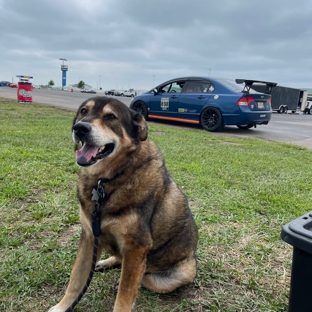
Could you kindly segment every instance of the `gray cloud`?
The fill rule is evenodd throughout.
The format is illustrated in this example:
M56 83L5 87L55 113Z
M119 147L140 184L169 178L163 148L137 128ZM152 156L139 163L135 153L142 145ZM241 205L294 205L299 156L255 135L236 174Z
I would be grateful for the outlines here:
M78 83L79 77L96 88L101 75L101 85L104 89L133 87L143 89L150 89L154 79L156 84L175 77L189 75L207 75L232 78L251 78L275 81L282 85L297 87L312 87L311 76L312 63L310 53L312 46L312 30L310 26L312 13L312 1L303 0L298 3L288 0L239 0L196 0L192 1L180 0L131 0L127 1L115 0L98 1L76 0L45 0L11 1L0 0L1 21L0 48L1 63L0 80L10 80L18 74L34 75L34 83L46 84L51 78L60 85L61 74L59 57L67 58L69 69L67 76L67 84Z

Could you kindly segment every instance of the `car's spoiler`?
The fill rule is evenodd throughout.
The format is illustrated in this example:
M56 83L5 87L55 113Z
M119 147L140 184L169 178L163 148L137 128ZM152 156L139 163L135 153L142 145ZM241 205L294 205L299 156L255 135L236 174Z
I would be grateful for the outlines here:
M237 84L245 84L243 91L244 92L249 93L249 92L253 85L257 85L257 86L261 85L262 86L264 90L260 92L262 92L268 94L270 94L272 90L277 84L278 83L272 82L263 81L255 80L241 79L237 79L235 80ZM254 90L257 88L253 88Z

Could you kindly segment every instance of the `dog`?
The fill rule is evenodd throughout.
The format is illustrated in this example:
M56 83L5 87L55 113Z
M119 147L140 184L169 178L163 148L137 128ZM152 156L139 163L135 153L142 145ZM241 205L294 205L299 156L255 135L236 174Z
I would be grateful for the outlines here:
M121 265L121 275L113 312L129 312L134 304L140 285L156 293L168 293L179 287L193 282L196 275L196 249L198 237L197 227L188 205L187 199L173 180L166 167L160 150L148 137L147 123L141 114L132 110L120 101L106 97L95 97L87 100L80 106L73 121L72 132L76 153L76 161L80 168L77 192L80 204L80 219L82 230L76 261L72 270L68 287L62 300L48 312L64 312L77 298L87 281L91 266L94 240L91 217L94 205L92 198L92 190L97 188L98 180L105 179L105 196L100 206L101 213L100 230L96 270L100 271ZM105 260L99 261L102 250L112 255Z

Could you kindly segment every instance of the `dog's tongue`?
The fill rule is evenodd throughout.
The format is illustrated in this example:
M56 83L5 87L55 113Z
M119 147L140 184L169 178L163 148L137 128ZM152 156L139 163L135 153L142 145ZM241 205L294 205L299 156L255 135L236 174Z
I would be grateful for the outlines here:
M96 156L98 149L98 147L96 147L89 145L85 143L81 149L76 151L76 157L77 163L82 164L87 164L91 159L91 158Z

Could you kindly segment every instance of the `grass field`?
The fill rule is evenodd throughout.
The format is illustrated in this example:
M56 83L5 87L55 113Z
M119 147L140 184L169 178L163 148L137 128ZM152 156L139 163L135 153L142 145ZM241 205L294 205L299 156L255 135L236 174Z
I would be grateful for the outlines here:
M298 146L268 142L256 139L238 139L216 136L202 130L187 130L159 125L149 125L149 137L157 143L165 157L167 166L179 186L187 195L198 226L200 235L197 254L198 260L198 274L194 283L167 295L157 295L141 287L134 311L147 312L172 311L224 311L228 312L245 311L287 311L292 248L280 239L281 228L286 223L312 210L312 169L312 151ZM75 257L80 233L76 187L78 167L75 163L71 134L72 112L33 104L18 104L10 100L0 99L0 245L1 255L0 278L0 311L45 311L60 300L64 293ZM74 311L112 311L114 300L113 287L121 271L116 269L103 273L96 273L86 294Z

